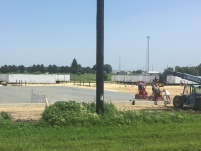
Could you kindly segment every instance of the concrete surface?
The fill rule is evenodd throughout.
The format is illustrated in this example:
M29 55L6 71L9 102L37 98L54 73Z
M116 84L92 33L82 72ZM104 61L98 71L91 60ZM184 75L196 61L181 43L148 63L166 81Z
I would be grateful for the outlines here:
M90 102L95 101L96 97L96 91L91 89L86 89L69 87L65 86L1 86L0 89L0 104L15 103L31 103L31 93L32 91L37 94L42 95L46 95L50 103L53 103L57 101L69 101L69 100L82 102ZM109 91L105 91L104 94L104 100L106 101L110 101L114 102L119 101L128 101L134 98L134 94L131 94L119 92Z

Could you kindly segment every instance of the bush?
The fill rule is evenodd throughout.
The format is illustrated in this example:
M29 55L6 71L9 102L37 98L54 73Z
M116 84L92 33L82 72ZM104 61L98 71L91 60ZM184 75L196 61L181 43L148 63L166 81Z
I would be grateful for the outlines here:
M151 124L162 123L164 124L172 122L175 123L181 123L187 120L189 121L190 113L186 114L182 112L168 112L162 111L164 112L154 111L118 111L115 106L111 103L106 103L104 104L104 108L105 112L101 114L96 114L96 105L93 101L93 103L78 103L74 101L60 101L56 102L52 105L46 108L42 116L42 118L44 122L53 126L59 127L66 126L81 126L108 125L112 126L121 125L134 125L139 122L142 123Z
M104 81L108 81L108 75L106 74L104 74Z
M99 116L95 113L95 107L94 103L88 103L90 104L83 103L81 104L74 101L69 101L67 102L63 101L59 101L57 102L56 102L52 105L46 108L42 116L42 118L45 122L49 123L53 126L62 126L73 125L71 126L80 125L91 125L92 122L94 124L95 121L99 120Z
M12 121L12 116L8 113L3 111L3 112L0 113L0 119L2 119Z

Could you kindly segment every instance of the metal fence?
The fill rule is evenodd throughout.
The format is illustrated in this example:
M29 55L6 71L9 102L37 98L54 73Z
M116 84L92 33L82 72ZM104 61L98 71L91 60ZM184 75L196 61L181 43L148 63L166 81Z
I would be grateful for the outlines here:
M32 89L31 94L31 103L46 103L47 99L47 96L46 95L42 95L34 93Z

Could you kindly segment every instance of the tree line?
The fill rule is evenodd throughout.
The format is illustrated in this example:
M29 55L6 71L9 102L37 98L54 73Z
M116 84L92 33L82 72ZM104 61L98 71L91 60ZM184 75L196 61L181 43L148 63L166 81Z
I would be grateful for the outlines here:
M15 66L17 65L4 65L0 67L0 73L4 73L2 74L9 73L20 73L25 74L23 73L40 74L46 73L53 74L59 73L66 74L64 73L81 74L86 74L84 73L91 74L95 74L96 72L96 66L95 64L92 68L88 67L83 67L79 64L77 63L76 59L73 59L71 66L62 66L50 65L46 67L43 64L39 65L39 64L27 67L26 67L23 65ZM190 74L190 75L201 76L201 64L197 65L199 66L194 66L190 67L186 66L186 67L175 66L175 68L169 67L167 69L178 72ZM108 64L105 64L104 67L104 72L107 73L111 73L112 71L112 66ZM132 71L132 74L142 74L145 72L141 70L135 70L137 71Z
M186 67L188 66L185 67L175 66L175 68L170 67L166 69L173 71L184 73L196 76L201 76L201 64L197 65L199 66Z
M41 65L39 64L35 65L35 64L32 66L26 67L23 65L15 66L17 65L4 65L0 67L0 73L6 74L7 73L18 73L25 74L23 73L41 74L45 73L54 74L59 73L66 74L64 73L81 74L86 74L84 73L91 74L96 73L96 66L95 64L92 68L88 67L83 67L79 64L77 63L76 59L73 59L71 66L62 66L50 65L46 67L42 64ZM106 73L110 73L112 72L112 68L111 65L107 64L105 64L104 67L104 72Z

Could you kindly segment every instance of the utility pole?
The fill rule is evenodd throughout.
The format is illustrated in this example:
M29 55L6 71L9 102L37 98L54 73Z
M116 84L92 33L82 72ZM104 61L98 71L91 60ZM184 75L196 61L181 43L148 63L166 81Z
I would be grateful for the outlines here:
M121 69L121 57L119 55L119 72Z
M97 10L96 27L96 63L96 99L96 113L99 114L104 112L104 0L97 0Z
M151 37L147 36L147 49L148 57L147 55L148 59L147 57L148 61L147 64L148 62L147 66L148 64L147 69L147 73L149 70L149 38Z

